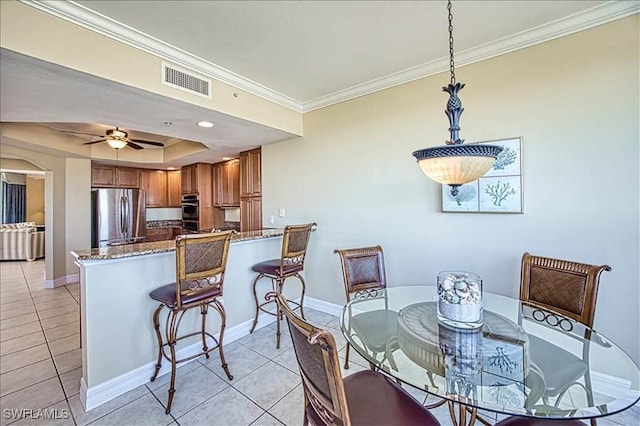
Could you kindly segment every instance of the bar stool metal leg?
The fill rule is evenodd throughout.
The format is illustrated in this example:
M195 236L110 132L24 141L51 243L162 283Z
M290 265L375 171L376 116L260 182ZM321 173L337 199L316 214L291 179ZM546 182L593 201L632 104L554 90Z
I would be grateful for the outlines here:
M250 333L253 333L257 325L258 321L258 317L260 309L260 304L258 300L257 289L257 283L260 279L264 277L264 274L259 274L255 279L252 286L253 294L256 308L255 309L255 314L253 324L251 330L250 328Z
M226 312L223 305L216 299L214 299L211 306L217 310L220 315L221 319L221 327L219 336L218 341L218 345L219 353L221 361L221 366L225 372L230 381L233 379L233 375L229 372L228 366L225 359L223 348L223 339L226 326Z
M160 312L164 306L163 304L160 304L154 312L153 319L154 327L158 341L158 357L154 373L150 379L153 382L156 378L161 367L162 360L163 356L163 343L162 336L160 330L159 316Z
M207 304L203 304L202 306L201 304L201 313L202 325L201 334L203 347L203 351L205 354L206 359L209 359L208 347L206 341L206 318L208 309L208 305Z
M178 330L182 317L186 311L184 310L177 311L171 310L167 319L167 345L169 346L171 355L170 357L171 365L171 379L168 392L169 394L167 406L165 411L166 415L170 413L172 403L175 391L175 384L177 364L176 351L176 347Z
M303 305L305 292L306 288L306 284L303 278L300 274L296 274L295 276L300 280L301 284L301 297L299 305L301 317L304 319L306 319L304 315Z

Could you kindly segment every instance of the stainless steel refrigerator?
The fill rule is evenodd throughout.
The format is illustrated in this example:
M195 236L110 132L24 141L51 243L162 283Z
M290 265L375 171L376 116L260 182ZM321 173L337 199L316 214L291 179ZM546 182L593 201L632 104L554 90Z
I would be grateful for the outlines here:
M141 242L145 241L146 231L145 191L135 189L115 189L105 188L92 190L92 247L97 248Z

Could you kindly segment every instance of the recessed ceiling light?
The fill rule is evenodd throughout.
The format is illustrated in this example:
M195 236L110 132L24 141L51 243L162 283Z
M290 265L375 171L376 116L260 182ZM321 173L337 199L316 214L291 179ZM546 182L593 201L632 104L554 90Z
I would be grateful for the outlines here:
M173 123L170 121L163 121L163 124L166 126L171 126Z
M210 128L214 126L214 123L213 123L209 121L201 121L197 122L197 124L198 126L206 128Z

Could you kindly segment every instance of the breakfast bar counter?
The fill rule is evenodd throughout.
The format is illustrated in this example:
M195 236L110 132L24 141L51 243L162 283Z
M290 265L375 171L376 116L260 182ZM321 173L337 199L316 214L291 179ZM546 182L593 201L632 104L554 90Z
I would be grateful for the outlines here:
M165 240L167 241L150 242L113 246L102 248L95 248L84 250L73 251L72 254L77 260L97 260L114 259L175 251L175 240ZM278 229L265 229L254 231L238 232L231 235L231 244L241 242L251 241L268 238L281 237L283 234L283 228Z
M88 411L136 387L148 382L153 372L157 354L157 341L151 317L157 305L148 295L155 288L175 282L176 267L175 241L167 241L126 245L98 249L80 250L72 252L80 271L82 374L80 396ZM228 343L247 334L253 322L254 304L251 285L256 275L250 267L259 262L280 257L283 229L267 229L258 231L236 233L232 237L229 251L222 298L227 314L224 342ZM181 329L197 331L200 326L200 315L196 312L188 312L182 320ZM195 336L193 341L187 340L178 350L179 359L200 350L201 343ZM219 317L210 314L207 318L209 330L219 330ZM259 322L258 327L271 323L275 318L267 314ZM170 370L170 363L164 362L160 375ZM228 359L229 366L233 373L233 359Z

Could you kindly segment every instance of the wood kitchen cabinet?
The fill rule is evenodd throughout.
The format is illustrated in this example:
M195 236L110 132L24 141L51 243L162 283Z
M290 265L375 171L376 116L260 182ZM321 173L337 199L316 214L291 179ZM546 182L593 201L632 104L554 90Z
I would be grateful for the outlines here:
M181 171L179 170L166 171L167 179L167 187L168 191L167 196L167 207L181 207L181 195L182 191L181 184Z
M140 188L140 173L139 169L126 167L117 167L108 165L92 164L92 187L109 187L132 188Z
M150 242L163 241L174 239L174 228L167 227L165 228L153 228L147 229L146 238L146 242Z
M167 176L165 171L161 170L141 170L141 189L145 190L146 194L146 207L166 207L168 194L167 191Z
M199 186L198 177L198 164L192 164L181 168L181 180L182 194L189 194L198 193Z
M213 200L214 206L221 207L238 207L240 204L240 164L239 160L233 160L223 163L217 163L213 165Z
M198 196L198 215L199 229L203 230L207 230L214 227L213 196L213 168L212 164L204 163L195 163L197 164L188 165L181 168L181 184L182 194L192 194Z
M240 200L240 232L259 230L262 230L262 197L242 197Z
M180 171L174 171L152 170L143 169L141 172L141 179L140 188L146 191L146 207L181 207L181 180Z
M261 196L261 147L253 150L241 152L240 155L239 165L240 169L240 197Z

